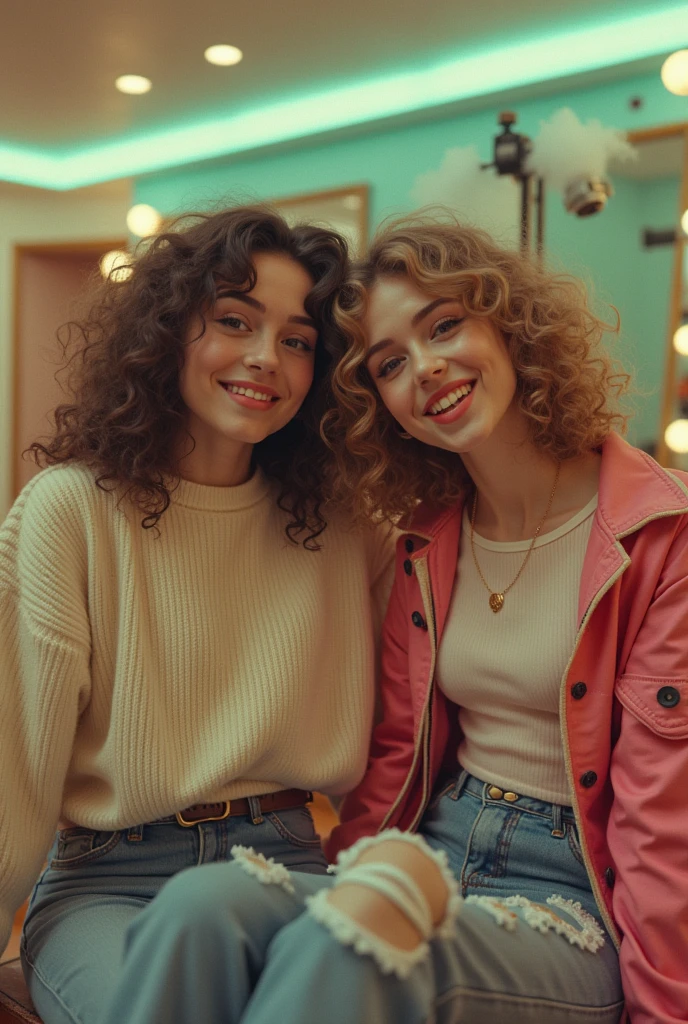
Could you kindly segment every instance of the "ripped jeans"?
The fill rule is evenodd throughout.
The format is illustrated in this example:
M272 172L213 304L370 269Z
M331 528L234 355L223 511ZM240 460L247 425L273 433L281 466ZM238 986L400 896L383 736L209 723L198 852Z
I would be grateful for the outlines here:
M616 1024L623 1010L617 953L601 922L582 862L572 810L522 796L511 802L490 794L488 785L462 772L432 803L421 824L421 833L434 850L444 849L463 898L451 934L436 932L427 945L427 953L403 976L382 969L376 958L345 939L310 910L334 880L285 869L237 849L234 862L195 868L177 875L129 926L120 986L103 1019L103 1024L197 1024L322 1024L499 1024Z

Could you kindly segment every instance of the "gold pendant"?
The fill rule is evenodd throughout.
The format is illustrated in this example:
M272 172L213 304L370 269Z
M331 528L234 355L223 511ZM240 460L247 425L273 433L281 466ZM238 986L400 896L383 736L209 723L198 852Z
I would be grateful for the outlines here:
M489 599L489 603L491 610L495 613L500 611L504 603L504 593L491 593Z

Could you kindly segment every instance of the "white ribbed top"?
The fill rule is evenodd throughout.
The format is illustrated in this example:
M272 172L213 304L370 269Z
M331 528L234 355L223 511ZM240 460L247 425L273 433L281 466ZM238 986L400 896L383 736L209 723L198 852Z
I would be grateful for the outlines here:
M41 867L59 817L103 831L149 821L189 805L294 787L340 793L351 790L365 770L374 698L374 632L381 620L393 570L393 537L386 531L354 532L332 520L321 538L323 549L315 553L288 542L271 487L259 472L240 487L208 487L182 481L160 523L160 536L140 527L141 516L95 486L92 474L81 465L63 465L44 470L25 487L0 531L0 947L4 948L14 910L26 896Z
M496 614L489 607L489 593L477 574L470 548L470 518L464 509L461 547L452 601L437 659L437 681L444 693L459 706L459 719L463 735L458 752L459 763L477 777L511 791L562 804L570 804L571 798L564 763L559 717L559 686L575 641L579 587L584 558L597 501L596 495L581 511L557 529L538 538L524 572L506 596L502 609ZM477 559L485 579L496 592L513 581L531 542L494 542L474 534Z

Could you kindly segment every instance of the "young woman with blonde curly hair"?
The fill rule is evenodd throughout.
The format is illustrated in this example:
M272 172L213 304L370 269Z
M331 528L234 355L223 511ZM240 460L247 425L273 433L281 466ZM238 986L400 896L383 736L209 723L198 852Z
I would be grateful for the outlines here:
M385 626L381 722L375 730L366 777L344 804L341 824L330 839L330 855L389 827L416 833L445 854L462 898L452 939L436 939L424 964L408 973L401 1012L398 982L383 980L379 1021L617 1021L622 1015L622 988L632 1024L675 1024L688 1018L688 875L684 845L688 783L688 476L665 469L619 436L626 423L618 402L629 385L602 345L605 325L591 313L578 283L547 273L475 229L421 220L394 224L380 234L338 301L338 321L351 343L334 376L339 411L330 415L329 435L338 442L341 489L350 491L357 514L401 518L406 531L398 543L397 575ZM357 886L329 897L336 907L393 945L412 920L398 894L395 901L362 878Z
M14 914L36 880L22 937L22 959L33 1000L45 1024L96 1024L119 994L148 997L165 1021L207 1022L228 981L225 962L208 957L208 942L218 954L233 924L222 900L241 858L249 870L270 856L277 872L297 867L312 888L327 866L308 806L313 789L342 793L357 783L365 767L374 697L374 622L381 619L394 557L387 530L356 529L325 506L332 456L318 433L321 416L331 403L330 378L338 345L332 305L348 270L346 245L337 233L309 226L290 227L275 211L257 205L184 218L152 241L133 264L130 280L105 282L87 317L73 325L72 398L56 410L54 436L32 450L45 467L22 491L0 531L0 944L4 948ZM129 992L123 954L133 940L156 961L142 985ZM165 940L146 950L145 913L152 908L164 921ZM173 979L186 981L184 999L175 999Z
M338 298L336 317L349 342L333 378L339 409L326 416L324 431L337 451L339 495L360 518L402 520L395 581L383 633L381 708L363 781L346 799L327 852L337 859L334 878L309 897L297 872L276 880L266 868L231 899L238 938L232 946L233 977L261 976L251 994L243 983L243 1011L223 1016L226 1024L355 1024L618 1022L627 1012L634 1024L677 1024L688 1019L686 809L688 786L688 479L663 468L619 436L626 420L618 404L629 384L602 346L606 325L589 312L583 290L460 224L416 218L384 229Z

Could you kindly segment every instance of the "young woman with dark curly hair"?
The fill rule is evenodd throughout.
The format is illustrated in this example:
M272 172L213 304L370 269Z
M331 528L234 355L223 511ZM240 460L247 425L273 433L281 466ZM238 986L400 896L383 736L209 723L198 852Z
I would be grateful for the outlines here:
M618 403L629 384L601 343L607 326L592 314L577 283L546 273L477 230L420 218L392 225L380 234L338 300L337 321L351 342L333 377L339 405L324 427L338 453L340 494L361 518L403 519L405 531L398 542L397 572L383 633L381 719L374 732L366 775L345 801L327 852L336 857L335 881L310 895L308 913L280 893L271 909L264 886L253 880L231 907L250 936L231 959L263 971L240 1016L225 1015L225 1022L300 1024L404 1024L617 1022L628 1012L634 1024L675 1024L688 1018L688 880L685 851L688 779L688 482L685 474L666 470L620 437L626 421ZM258 899L263 910L260 928L251 923L249 907ZM283 883L304 894L303 877L290 873Z
M21 956L34 1001L46 1024L98 1021L120 982L123 949L138 915L184 867L212 864L182 874L187 909L176 899L170 915L188 938L207 891L221 908L225 862L244 857L249 868L271 857L274 871L299 868L313 883L327 868L307 805L314 789L338 794L352 788L364 771L373 706L374 620L380 621L393 558L387 530L356 529L326 509L325 481L332 458L318 431L328 401L336 333L332 320L333 299L347 272L346 246L336 233L308 226L292 228L267 207L242 207L185 219L155 239L135 262L128 282L107 281L88 318L75 325L78 346L71 362L73 401L56 409L54 437L32 451L47 467L23 489L0 532L0 678L2 687L0 833L0 946L4 947L14 912L49 859L33 892L24 930ZM159 949L160 972L178 970L178 958ZM193 985L193 1020L205 1020L202 994ZM203 927L192 955L205 958ZM198 988L213 987L213 979L199 969Z

